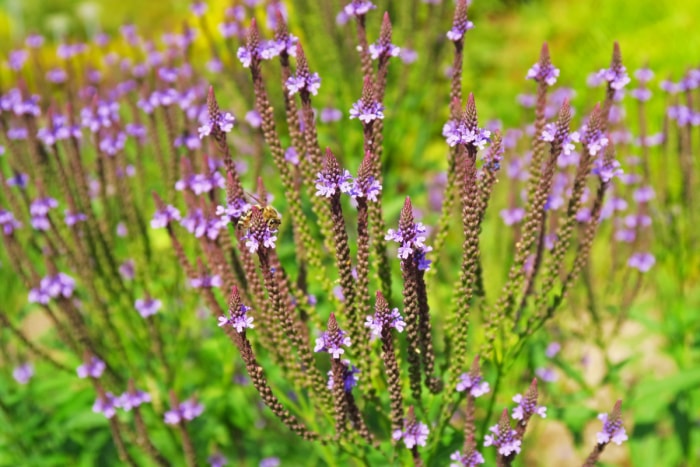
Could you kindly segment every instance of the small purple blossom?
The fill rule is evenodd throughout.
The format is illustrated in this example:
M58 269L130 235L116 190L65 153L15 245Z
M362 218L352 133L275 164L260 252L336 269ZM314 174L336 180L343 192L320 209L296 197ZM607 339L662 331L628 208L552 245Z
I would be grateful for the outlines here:
M164 228L168 226L168 224L174 221L178 221L181 219L181 215L178 209L171 205L168 205L162 209L157 210L151 222L151 227L155 229L158 228Z
M360 379L356 376L361 372L358 368L351 364L350 360L344 359L341 363L343 366L343 377L344 391L349 393L358 383ZM332 389L334 385L333 373L330 369L327 374L328 376L328 381L327 385L328 389Z
M202 414L204 409L204 406L193 399L190 399L181 403L176 407L168 411L164 415L164 420L166 424L172 424L170 425L178 424L184 421L190 421Z
M221 220L226 223L236 221L242 217L247 212L251 210L251 206L245 199L239 198L224 206L218 205L215 212L217 216L220 216Z
M254 318L247 315L251 308L242 304L240 304L236 309L231 311L229 317L223 316L218 317L218 326L221 327L228 325L236 329L237 333L241 333L246 329L253 329L254 327L253 322Z
M401 49L397 46L393 44L386 44L380 39L376 43L370 44L368 48L370 56L373 60L377 60L382 55L393 57L399 56Z
M130 259L123 262L119 267L119 272L122 277L127 280L133 280L135 273L135 265L134 260Z
M92 407L92 411L96 413L102 413L106 418L111 419L116 413L116 411L118 400L111 392L107 392L104 396L98 396Z
M607 444L611 442L620 445L628 439L625 428L622 425L622 421L619 416L610 418L607 413L600 413L597 418L603 422L603 430L597 433L596 434L597 444Z
M259 464L259 467L279 467L281 464L280 459L276 457L269 457L261 460Z
M551 342L547 347L545 351L545 354L547 358L553 358L560 352L561 348L561 344L557 342Z
M488 382L484 381L482 376L469 373L464 373L460 375L456 388L457 392L462 392L467 391L472 397L477 398L489 392L490 392L490 386Z
M320 121L323 123L328 123L338 121L342 118L342 111L338 109L329 107L326 107L321 110L320 115Z
M329 171L323 171L318 173L315 186L317 190L316 196L321 196L326 198L330 198L338 192L350 193L352 186L352 176L348 170L345 170L337 176L332 173L326 173Z
M155 314L161 309L162 305L161 300L148 297L143 299L137 299L135 302L135 308L141 316L141 317L146 318Z
M385 238L385 240L399 243L398 254L398 258L404 260L408 259L412 253L415 253L415 258L418 263L418 270L427 271L430 267L430 261L425 258L425 254L432 251L432 247L425 245L427 227L420 222L412 223L412 228L405 232L400 228L397 230L389 229Z
M314 348L314 352L326 352L332 355L332 358L339 359L341 355L345 353L345 351L341 346L349 347L351 345L351 341L346 332L339 329L335 336L332 336L330 332L325 331L316 339L316 343Z
M18 383L23 385L27 384L34 375L34 368L32 364L28 362L25 362L14 368L12 373L13 377Z
M517 432L509 426L507 427L502 427L499 423L490 427L489 430L492 434L486 434L484 441L484 447L493 446L498 449L498 453L503 456L508 456L514 453L520 453L521 447L521 441L516 438Z
M598 73L598 79L602 82L607 82L612 89L617 90L623 89L631 80L628 75L624 66L620 65L605 69L601 69Z
M210 467L223 467L228 464L228 459L219 452L217 452L208 457L207 462L209 463Z
M470 129L465 122L450 120L443 126L442 134L445 138L447 143L451 148L459 144L472 145L481 150L490 142L491 131L485 129L477 128L474 130Z
M511 226L520 223L524 219L525 215L525 209L518 207L506 209L500 211L500 215L504 222L506 226Z
M539 61L530 68L525 78L534 80L538 82L545 82L548 86L552 86L555 84L560 73L560 70L555 67L550 62L547 66L543 67Z
M97 379L100 378L106 368L106 366L104 362L98 358L93 356L88 362L84 363L77 368L77 374L79 378L84 379L89 377Z
M646 83L650 81L654 76L654 72L645 66L644 68L637 69L634 73L635 78L641 83Z
M388 316L382 319L381 313L376 313L372 316L367 316L364 326L370 329L371 341L380 338L384 327L396 329L395 330L400 333L404 331L406 324L398 309L399 308L393 308Z
M262 119L258 111L256 110L252 110L248 112L247 112L244 119L252 128L258 128L260 127L262 123Z
M543 381L550 383L556 382L558 378L557 374L552 367L540 367L535 370L535 375Z
M219 275L205 275L189 279L189 283L191 287L196 288L206 288L221 287L222 283L221 279Z
M47 304L51 298L59 298L57 297L70 298L72 295L75 287L75 283L74 279L64 273L58 273L54 275L48 275L41 279L39 286L30 290L28 298L30 303L36 303Z
M477 465L484 464L485 460L482 454L475 450L473 450L466 455L462 455L460 451L456 451L450 455L450 459L455 462L450 464L450 467L476 467Z
M376 9L376 5L374 5L371 1L367 0L352 0L352 2L344 7L343 12L347 17L354 16L362 16L367 14L370 10Z
M457 21L453 26L446 34L447 38L452 41L456 42L462 39L466 33L468 31L474 28L473 21Z
M321 80L318 73L308 73L300 74L302 73L289 77L286 82L285 86L290 96L305 90L307 92L312 95L316 96L320 87Z
M16 219L11 211L0 209L0 226L2 229L4 235L12 235L14 231L23 225Z
M412 420L405 419L403 430L395 430L392 434L392 438L394 441L398 441L402 439L406 448L411 449L417 446L425 446L429 435L429 427L425 424L414 419Z
M375 120L380 120L385 118L383 113L384 107L381 103L375 101L371 103L366 103L365 99L361 99L353 104L349 112L350 119L358 118L362 122L366 124Z
M226 133L230 132L233 128L235 121L234 116L229 112L219 113L217 120L213 120L207 115L207 121L201 125L198 129L200 139L211 134L217 130Z
M608 183L614 178L618 178L625 172L620 168L620 164L617 160L607 161L601 158L597 158L595 162L591 173L598 175L604 183Z
M643 253L637 252L632 255L629 259L627 263L629 267L639 270L639 272L643 273L647 272L652 268L655 263L655 257L650 253Z
M151 402L151 397L149 393L140 390L134 389L133 391L129 390L118 397L116 402L116 406L126 411L130 411L132 408L136 408L145 403Z
M520 394L516 394L512 400L518 404L512 411L512 418L521 421L535 414L539 415L542 418L546 418L546 407L537 405L536 400L532 400L528 397L524 397Z

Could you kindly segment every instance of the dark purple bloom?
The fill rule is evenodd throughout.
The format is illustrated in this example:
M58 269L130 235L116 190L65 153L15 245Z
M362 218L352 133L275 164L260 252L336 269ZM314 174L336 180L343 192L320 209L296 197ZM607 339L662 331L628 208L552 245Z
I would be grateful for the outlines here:
M160 309L163 303L159 300L148 297L144 299L137 299L135 302L135 308L141 316L141 317L146 318L157 313Z
M218 317L218 326L221 327L228 325L236 329L237 333L241 333L246 329L253 329L254 327L253 322L254 318L246 315L251 308L241 303L236 309L230 312L230 317L222 316Z
M95 356L91 357L89 362L84 363L77 368L77 374L79 378L83 379L89 377L97 379L100 378L106 368L106 366L104 362Z
M339 329L338 330L334 337L329 331L324 331L316 340L314 351L317 352L326 352L332 355L332 358L339 359L341 355L345 353L345 351L341 346L349 347L351 345L351 341L346 332Z
M375 101L367 104L363 98L353 104L349 112L350 118L351 119L357 118L364 123L368 123L374 120L384 118L383 109L384 111L384 106L380 103Z
M416 446L425 446L429 433L429 429L427 425L414 419L412 420L405 419L403 430L395 430L392 434L392 440L397 441L402 439L407 449L411 449Z
M190 421L202 414L204 409L204 406L193 399L190 399L181 403L176 407L168 411L164 415L164 420L166 424L177 424L183 421Z
M15 173L13 176L7 179L7 186L16 186L21 189L25 189L29 180L28 175L21 173Z
M23 385L27 384L34 374L34 368L32 364L28 362L25 362L14 368L13 373L13 377L18 383Z
M648 272L655 263L655 257L650 253L638 253L633 254L628 261L628 266L634 268L638 270L642 273Z
M164 208L156 211L152 220L151 221L151 228L163 228L167 227L170 222L177 221L181 220L181 215L177 208L171 205L168 205Z
M92 411L96 413L102 413L106 418L111 419L116 413L116 409L118 401L116 397L110 392L106 392L104 396L98 396L94 404L93 403Z
M356 367L355 367L349 360L345 359L340 362L343 366L343 374L344 392L351 392L353 387L357 386L359 379L356 375L360 373L360 370ZM327 385L328 389L332 389L334 385L333 373L330 369L327 374L328 374L328 381Z
M209 135L218 128L222 132L226 133L230 132L233 128L235 120L234 116L230 112L219 113L217 121L212 121L208 115L207 117L207 121L201 125L198 129L200 139L205 136Z
M134 260L130 259L123 262L119 267L119 272L121 276L125 279L129 280L133 280L135 273L135 265Z
M190 286L194 288L206 288L221 287L222 283L221 279L219 275L204 275L200 277L190 278L189 281Z
M455 451L450 457L451 460L456 462L451 463L449 467L476 467L477 465L484 464L485 461L481 453L475 450L473 450L466 455L462 455L460 451Z
M14 216L13 212L0 209L0 226L2 229L4 235L9 235L13 234L14 230L19 229L22 225Z
M145 403L151 402L151 397L149 393L136 389L132 391L130 390L117 397L116 406L126 411L130 411L132 408L136 408Z
M399 333L403 331L406 325L405 321L399 312L398 308L393 308L388 316L382 317L380 313L376 313L372 316L367 316L364 326L370 329L371 340L381 338L382 329L386 327L395 329Z

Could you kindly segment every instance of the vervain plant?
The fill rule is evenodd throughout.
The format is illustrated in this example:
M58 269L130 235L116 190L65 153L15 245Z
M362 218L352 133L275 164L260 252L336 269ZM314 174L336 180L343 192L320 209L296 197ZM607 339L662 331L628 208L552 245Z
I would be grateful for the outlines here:
M443 42L454 47L449 88L444 96L446 173L440 218L435 228L424 224L413 199L394 186L384 132L398 116L384 103L400 48L392 43L391 17L385 12L375 43L367 19L377 7L367 0L354 0L341 10L341 21L354 21L361 76L349 115L363 148L354 154L324 143L322 123L339 118L336 111L316 111L322 80L300 39L289 33L284 5L270 1L268 39L249 8L232 6L222 27L225 53L210 32L203 2L192 7L212 55L208 80L192 66L194 29L168 35L162 49L125 26L119 54L104 36L94 39L106 72L99 72L81 43L60 45L57 64L43 61L40 36L28 37L26 49L10 52L11 87L2 89L0 125L3 140L1 225L5 256L28 293L29 306L1 309L0 319L11 340L3 343L4 360L20 362L14 379L27 383L33 374L30 358L55 371L89 380L78 389L94 398L93 411L105 415L112 443L100 456L115 454L127 465L169 465L182 459L192 467L210 455L210 465L223 465L222 451L261 458L271 450L239 440L271 441L291 430L317 462L375 465L479 465L490 459L501 467L515 463L534 415L546 417L537 377L514 400L516 407L503 407L502 397L518 377L515 365L538 331L554 319L582 277L591 316L600 327L601 312L590 279L589 260L602 220L614 218L612 258L644 273L651 267L648 202L653 198L646 151L639 160L644 182L634 189L615 185L623 175L615 155L625 146L616 103L629 80L616 43L610 66L594 76L607 86L604 100L588 110L576 131L569 99L551 91L559 76L546 44L527 76L535 84L534 122L529 131L486 129L477 112L478 97L464 89L462 75L470 21L465 0L457 0L453 23ZM495 294L482 234L499 179L508 181L509 206L500 213L513 240L497 259L506 272ZM584 465L594 465L607 445L627 440L620 400L604 422ZM257 439L229 420L253 399L268 408L245 407L270 427ZM38 341L20 323L38 310L51 325L52 337ZM676 105L682 168L692 164L688 122ZM642 282L627 269L622 307L629 307ZM646 71L638 72L642 148L648 148L643 102ZM637 203L633 217L614 217L630 194ZM431 291L441 284L454 284L451 299L440 299ZM691 206L693 181L689 169L681 196ZM244 126L227 109L250 109ZM234 392L233 376L255 389ZM200 421L211 414L221 421L213 428ZM402 203L398 220L384 208ZM225 71L234 91L214 76ZM442 255L443 250L460 251L458 261ZM29 455L20 442L15 459ZM615 335L626 314L618 314Z

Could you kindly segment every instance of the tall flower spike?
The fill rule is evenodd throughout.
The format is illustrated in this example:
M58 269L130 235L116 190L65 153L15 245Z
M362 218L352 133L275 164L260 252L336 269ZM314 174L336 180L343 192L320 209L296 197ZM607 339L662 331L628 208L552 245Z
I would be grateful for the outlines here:
M456 43L462 43L465 35L467 31L474 28L473 22L469 21L467 15L467 0L458 0L457 2L452 29L446 33L448 39Z
M511 428L508 415L508 410L504 408L498 424L491 427L489 430L492 434L485 435L484 447L493 446L497 448L498 458L504 458L519 453L521 449L521 440L517 439L516 435L516 431ZM502 461L497 464L502 466Z
M241 333L245 332L245 329L250 329L254 328L253 321L253 317L247 316L247 312L250 311L250 307L245 306L242 301L238 288L234 285L229 300L229 317L221 316L218 319L218 327L229 326L235 328L236 332Z
M306 93L306 95L316 95L320 86L321 81L318 73L311 73L309 69L308 62L303 51L301 44L297 42L296 47L297 69L296 74L288 78L285 84L285 86L290 96L299 93Z
M237 55L238 59L241 61L242 65L246 68L252 67L254 70L258 68L261 58L260 35L256 20L252 18L251 23L246 39L246 45L238 48Z
M328 330L323 333L316 341L315 352L326 352L332 355L332 359L340 359L340 356L346 352L342 347L343 346L349 347L351 344L350 338L346 336L344 331L339 328L334 313L331 313L328 322Z
M384 117L383 111L384 107L381 103L376 100L372 81L370 77L365 77L363 85L363 90L361 99L353 104L349 112L350 119L354 119L357 118L365 125L369 124L375 120L382 120Z
M425 446L429 432L428 426L416 420L414 408L412 405L408 410L407 416L404 420L403 430L395 430L392 434L392 439L395 441L403 440L406 447L413 450L417 446ZM414 458L416 454L414 453Z
M537 379L534 378L524 398L521 394L516 394L512 400L518 404L512 411L512 418L519 421L517 427L518 438L521 440L531 417L536 414L543 418L546 418L546 407L537 405L538 394L537 385Z
M553 86L558 78L560 71L552 65L547 43L545 42L542 47L539 61L531 67L527 74L526 79L532 79L539 83L544 83L549 86Z
M337 160L330 149L327 149L324 161L324 167L322 171L318 173L316 184L316 195L328 198L338 195L342 192L349 193L351 189L351 176L348 170L342 170Z
M200 139L208 135L212 135L217 141L221 141L222 138L225 139L224 133L228 133L232 130L235 120L234 116L228 112L222 113L219 107L214 94L213 86L210 86L207 97L208 121L203 124L198 130Z
M604 122L603 121L604 117L601 113L600 105L596 105L592 112L589 120L582 130L582 136L581 141L590 156L595 156L609 144L609 140L603 131Z
M391 43L392 35L392 27L388 12L385 12L382 23L378 41L374 44L369 45L369 51L370 55L373 60L387 61L391 57L397 57L400 52L400 48Z

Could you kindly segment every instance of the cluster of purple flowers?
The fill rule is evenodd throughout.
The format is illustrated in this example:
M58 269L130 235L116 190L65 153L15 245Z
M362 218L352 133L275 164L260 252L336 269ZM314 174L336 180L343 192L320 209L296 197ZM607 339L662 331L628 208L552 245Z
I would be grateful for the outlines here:
M420 221L412 225L412 228L405 232L400 229L395 230L390 228L385 238L388 241L393 241L399 244L398 253L398 258L404 260L409 258L413 254L419 270L424 271L429 270L431 261L425 257L426 253L432 251L432 247L425 245L427 229Z
M457 392L468 392L472 397L477 398L489 392L490 390L490 386L488 382L483 380L483 378L480 374L463 373L459 378L456 388Z
M98 396L94 403L92 408L93 412L102 414L109 419L113 417L116 413L116 409L120 408L126 411L136 408L145 403L151 402L151 396L147 392L136 390L132 392L128 391L119 396L115 396L112 392L106 392L103 397Z
M49 230L51 225L48 216L49 211L57 207L59 203L54 198L48 197L40 198L33 201L30 206L31 225L35 230L45 231Z
M247 315L251 308L241 303L236 309L231 311L229 316L222 316L218 317L218 327L229 326L235 328L238 333L242 333L246 329L253 329L254 327L253 323L254 319L253 317Z
M394 329L399 333L403 332L406 324L398 309L399 308L393 308L390 313L384 320L380 313L376 313L372 316L367 316L366 318L365 327L369 328L370 330L371 339L373 340L381 338L382 331L385 327Z
M84 379L90 377L90 378L99 379L102 375L106 367L105 362L98 358L93 356L88 360L90 361L84 363L77 368L77 374L79 378Z
M416 446L425 446L430 432L429 427L423 423L415 420L405 419L404 422L404 426L402 430L395 430L392 434L392 439L395 441L403 440L405 447L411 449Z
M448 120L443 127L442 134L445 138L447 143L451 148L459 144L470 145L475 147L479 150L482 150L490 141L491 132L489 130L477 128L472 130L465 122L453 120Z
M345 352L342 346L348 347L351 345L351 341L346 332L339 329L337 333L333 333L325 331L316 339L316 343L314 349L315 352L326 352L332 355L333 359L339 359Z
M21 222L16 219L11 211L0 209L0 226L2 229L4 235L11 235L14 231L22 226Z
M156 299L149 297L141 299L137 299L135 302L135 308L142 318L146 318L155 314L161 309L162 305L161 300Z
M60 297L67 298L71 297L75 288L75 280L71 277L64 273L58 273L53 275L48 275L41 279L39 286L31 289L28 296L29 303L33 303L48 304L51 299Z
M189 399L168 410L164 415L164 423L173 425L178 424L184 421L190 421L199 416L203 413L204 407L202 404L197 402L193 399Z
M343 367L343 380L344 388L345 392L351 392L352 388L356 387L359 381L358 374L361 372L358 368L351 364L350 360L344 359L340 361ZM332 389L334 386L333 372L330 369L327 374L328 376L328 381L327 385L328 389Z

